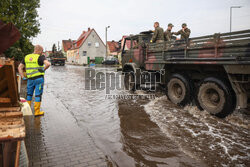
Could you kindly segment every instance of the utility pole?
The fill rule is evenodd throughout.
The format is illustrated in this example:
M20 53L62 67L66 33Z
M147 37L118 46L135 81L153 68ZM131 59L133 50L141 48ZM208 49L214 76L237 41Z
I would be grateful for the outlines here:
M105 27L105 32L106 46L106 58L108 55L108 51L107 46L108 48L107 43L107 32L109 27L110 29L110 26L106 26L108 27Z
M232 9L235 8L241 8L243 6L231 6L230 9L230 33L232 30Z

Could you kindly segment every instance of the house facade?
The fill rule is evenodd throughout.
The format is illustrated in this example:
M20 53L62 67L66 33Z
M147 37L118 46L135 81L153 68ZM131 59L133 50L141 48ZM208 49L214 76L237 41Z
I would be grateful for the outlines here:
M78 54L77 51L79 50L75 49L71 48L73 49L68 50L67 53L67 62L71 63L72 64L77 64L76 58Z
M119 42L113 41L108 41L107 44L107 50L108 56L113 56L118 57L120 51L120 47Z
M88 28L88 30L87 31L83 31L79 38L74 42L71 49L67 51L67 61L71 63L82 65L90 64L89 63L91 60L96 61L97 61L104 58L105 57L106 49L105 45L95 30L93 29Z
M73 42L74 44L75 40L68 39L70 40L62 40L62 52L66 58L67 55L67 51L73 47Z

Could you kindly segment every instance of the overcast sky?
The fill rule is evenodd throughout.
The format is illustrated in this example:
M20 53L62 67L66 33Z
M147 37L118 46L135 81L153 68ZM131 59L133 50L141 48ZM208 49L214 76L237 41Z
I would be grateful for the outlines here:
M170 22L174 24L173 31L177 31L181 28L181 24L185 22L191 30L191 37L212 34L219 32L229 32L230 18L230 6L243 6L239 9L233 9L233 21L232 30L235 31L239 30L250 29L250 0L41 0L41 6L38 10L41 27L41 32L37 37L33 39L33 44L40 44L49 51L54 43L60 42L60 47L62 39L77 39L84 30L86 31L89 27L94 28L103 40L105 42L105 26L111 26L108 30L108 40L120 40L123 35L136 34L142 31L153 29L153 23L156 21L160 22L160 26L165 30Z

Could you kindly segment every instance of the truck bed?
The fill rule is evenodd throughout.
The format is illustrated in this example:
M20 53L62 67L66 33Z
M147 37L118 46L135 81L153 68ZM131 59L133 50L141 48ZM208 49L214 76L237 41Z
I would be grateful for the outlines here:
M221 33L193 38L190 38L188 41L180 40L173 41L161 43L151 43L147 44L146 51L146 59L145 64L250 64L250 30L245 30L243 31L238 31L230 33Z

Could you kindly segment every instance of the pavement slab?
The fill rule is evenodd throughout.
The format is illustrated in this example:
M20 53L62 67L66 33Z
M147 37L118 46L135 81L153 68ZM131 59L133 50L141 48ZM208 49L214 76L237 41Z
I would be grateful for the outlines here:
M25 142L27 149L29 160L29 165L32 166L96 166L107 166L105 155L102 152L96 145L84 127L79 127L75 119L64 105L60 99L56 98L52 91L51 91L48 85L44 92L42 104L42 108L45 112L45 115L40 117L27 116L25 117L26 129L26 135Z

